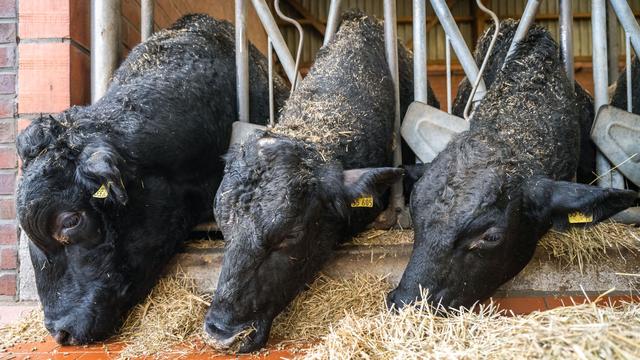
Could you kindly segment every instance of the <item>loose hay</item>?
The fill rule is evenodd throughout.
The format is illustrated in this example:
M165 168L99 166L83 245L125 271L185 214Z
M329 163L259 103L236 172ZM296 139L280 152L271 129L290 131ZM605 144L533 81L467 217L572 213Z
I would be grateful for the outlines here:
M299 295L283 314L276 318L272 331L274 338L298 341L317 341L325 336L324 341L307 355L313 358L347 358L349 354L356 358L415 358L428 353L430 358L471 358L488 356L492 358L528 356L541 358L574 357L582 351L588 359L596 356L625 358L625 354L640 354L639 347L632 348L628 341L640 343L640 305L625 305L619 309L603 308L596 309L587 305L510 318L499 316L497 309L486 307L478 314L466 312L450 315L450 321L410 308L393 317L385 311L384 297L392 286L384 279L369 275L360 275L350 279L331 279L322 275L307 290ZM145 301L134 308L116 339L127 343L120 357L127 358L148 355L160 356L182 342L192 344L201 336L202 322L211 296L199 294L193 281L182 274L172 274L159 282ZM604 260L611 255L611 248L624 257L625 251L640 252L640 228L607 222L590 228L573 228L566 233L550 232L540 243L553 257L582 266ZM33 311L20 322L0 329L0 349L5 349L18 343L42 341L47 335L41 311ZM352 243L361 245L412 243L414 232L406 230L370 230L355 237ZM221 242L209 241L195 244L197 248L217 247ZM629 335L631 327L636 335ZM185 353L195 349L184 348Z
M584 228L572 227L566 233L552 230L542 238L538 245L549 252L552 256L568 264L578 265L581 271L586 264L596 264L610 258L613 249L623 261L625 252L637 253L640 249L640 227L606 221L592 227Z
M336 323L348 313L354 313L364 316L376 314L385 308L385 297L391 286L384 278L380 278L370 275L356 275L354 279L333 279L321 274L312 284L310 289L299 294L286 310L275 319L271 333L278 339L316 340L327 333L331 325Z
M32 310L18 322L6 325L0 328L0 352L19 343L30 342L43 342L48 333L44 326L44 317L41 310Z
M144 302L136 306L129 315L122 328L118 340L124 341L126 345L120 355L121 358L130 358L147 355L160 354L187 340L197 338L202 328L202 323L211 298L210 296L199 294L194 281L183 274L178 274L161 279ZM185 349L186 352L194 349Z
M636 359L640 356L640 305L625 303L618 307L607 305L601 307L593 303L538 312L523 316L506 316L493 305L479 306L477 311L449 311L447 317L436 316L433 310L423 302L414 307L407 307L397 314L384 311L372 316L363 316L352 312L331 329L322 342L307 352L304 359L474 359L480 358L497 359L520 359L524 358L543 359Z

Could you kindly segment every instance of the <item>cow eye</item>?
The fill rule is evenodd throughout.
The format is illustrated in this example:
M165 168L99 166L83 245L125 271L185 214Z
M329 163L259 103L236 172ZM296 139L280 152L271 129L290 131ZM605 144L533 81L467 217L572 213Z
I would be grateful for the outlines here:
M64 212L66 213L61 213L58 217L58 224L59 222L61 228L64 229L70 229L75 227L78 226L81 220L81 215L78 213L74 213Z
M502 230L498 228L492 227L487 230L479 237L474 240L470 243L468 248L469 250L480 249L489 249L497 246L502 243L503 238L504 239Z

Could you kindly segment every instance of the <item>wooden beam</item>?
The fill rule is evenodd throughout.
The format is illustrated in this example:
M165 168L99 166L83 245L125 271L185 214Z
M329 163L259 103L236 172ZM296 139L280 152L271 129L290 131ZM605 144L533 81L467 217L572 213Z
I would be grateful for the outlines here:
M284 0L290 6L304 18L305 22L314 28L320 35L324 36L326 29L326 25L315 17L312 13L305 8L298 0ZM302 21L298 20L301 24L302 24Z

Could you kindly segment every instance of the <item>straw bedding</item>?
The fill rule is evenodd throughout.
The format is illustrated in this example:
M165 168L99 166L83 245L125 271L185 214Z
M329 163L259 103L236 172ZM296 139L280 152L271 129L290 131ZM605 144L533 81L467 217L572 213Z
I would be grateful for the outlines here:
M482 358L495 359L631 359L640 357L640 305L625 303L616 307L606 304L597 306L595 302L571 307L563 307L543 312L536 312L522 316L507 316L494 305L479 306L473 311L448 311L447 317L437 316L424 302L415 307L406 307L396 315L384 310L373 316L361 316L352 312L332 327L321 343L308 351L304 357L310 359L470 359Z
M476 312L454 312L445 318L436 316L426 307L408 308L395 316L387 312L383 298L392 286L384 279L365 274L351 279L332 279L321 274L307 291L300 294L283 314L276 318L272 332L273 338L309 342L322 341L304 355L313 358L414 358L426 355L431 358L474 358L478 357L501 358L527 357L534 358L631 358L640 354L640 304L626 304L617 308L606 306L597 308L590 304L521 316L504 317L495 307L487 306ZM126 358L154 354L158 356L179 344L187 344L182 351L191 352L202 349L202 322L211 297L198 292L193 281L178 273L162 279L145 301L134 308L116 339L126 344L120 357ZM573 229L566 233L549 233L540 244L554 256L565 261L580 264L596 262L611 253L610 249L640 251L640 229L620 224L604 223L589 229ZM0 350L21 342L42 341L46 335L41 312L32 312L19 323L0 329ZM370 230L356 237L353 242L360 245L375 244L411 243L412 231L388 231ZM625 251L617 251L622 257Z

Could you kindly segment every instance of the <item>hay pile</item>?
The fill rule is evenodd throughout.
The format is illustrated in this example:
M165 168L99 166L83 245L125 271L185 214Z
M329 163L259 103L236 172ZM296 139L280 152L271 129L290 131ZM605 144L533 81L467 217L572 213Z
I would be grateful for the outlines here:
M611 257L611 251L616 252L620 258L624 260L624 251L634 253L640 251L640 227L606 221L592 227L584 228L572 227L566 233L552 230L539 242L538 246L548 251L552 256L561 260L566 263L579 266L581 272L585 264L595 264Z
M0 352L19 343L30 342L43 342L48 333L44 326L44 316L42 310L32 310L18 322L6 325L0 328Z
M380 278L370 275L357 275L355 279L333 279L321 274L313 283L309 289L299 294L286 310L275 319L272 330L272 335L277 339L316 340L327 334L329 327L343 318L348 314L353 313L363 316L371 316L378 313L385 308L385 295L391 290L391 286L384 278Z
M331 329L328 335L304 356L308 359L472 359L480 358L503 359L521 359L525 358L544 359L631 359L640 356L640 305L627 303L615 308L609 305L598 306L594 303L558 308L543 312L536 312L523 316L507 316L493 305L479 306L473 311L449 311L447 317L436 316L433 310L423 302L414 307L407 307L395 315L385 310L373 316L360 316L352 312Z
M136 306L131 312L125 322L117 339L127 344L119 356L125 359L142 356L160 354L169 350L176 351L173 347L187 340L191 343L200 336L203 320L211 299L209 295L199 294L194 281L179 273L162 279L157 284L144 302ZM184 348L185 353L196 350L193 348Z

